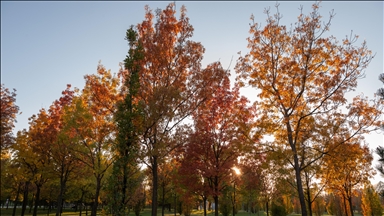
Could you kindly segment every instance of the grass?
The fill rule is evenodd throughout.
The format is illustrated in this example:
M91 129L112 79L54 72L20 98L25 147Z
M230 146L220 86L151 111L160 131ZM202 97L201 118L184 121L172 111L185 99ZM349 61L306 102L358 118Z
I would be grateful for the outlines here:
M259 212L259 214L255 213L256 214L251 214L247 212L243 211L239 211L236 215L237 216L266 216L266 212L262 211ZM70 209L64 209L62 215L63 216L79 216L79 211L75 212L74 210ZM1 208L0 215L3 216L12 216L13 209L12 208L4 209L6 208ZM37 212L37 216L47 216L47 214L48 210L39 209ZM193 210L191 216L202 216L203 214L203 210ZM151 214L151 209L147 209L149 208L143 210L140 215L143 216L150 216ZM174 216L174 213L167 210L165 210L165 216ZM29 213L29 208L27 208L25 214L25 216L31 216L33 212ZM16 209L16 216L21 215L21 208L17 208L19 209ZM212 216L214 215L214 211L207 211L207 216ZM55 209L50 211L52 212L48 215L50 216L55 216ZM86 216L86 211L82 210L82 216ZM129 215L130 216L135 216L134 212L132 210ZM156 215L161 215L161 208L158 209L158 214ZM288 216L300 216L300 214L292 214ZM361 214L355 212L355 216L361 216ZM92 211L88 210L88 216L90 216L91 212ZM98 212L98 215L100 215L100 212ZM179 216L178 212L176 215ZM323 216L327 216L329 215L325 215Z
M251 214L244 211L240 211L235 215L238 216L247 216L251 215L256 216L266 216L266 213L261 211L257 214ZM79 216L79 211L75 212L74 210L70 209L64 209L62 215L63 216ZM7 208L9 209L1 208L0 215L3 216L12 216L13 208ZM38 209L37 214L39 216L48 216L48 209ZM202 216L203 214L203 210L194 210L191 215L192 216ZM143 216L150 216L151 214L151 209L144 209L144 211L142 211L140 215ZM174 213L167 210L165 210L165 216L174 216ZM31 216L33 212L29 213L29 208L27 208L25 212L25 216ZM16 211L16 216L21 215L21 208L17 208ZM209 216L213 216L214 215L214 211L207 211L207 215ZM49 216L55 216L55 209L50 212ZM158 209L158 214L156 215L161 215L161 208ZM86 216L86 212L82 210L82 216ZM132 210L129 215L134 216L134 212ZM88 210L88 216L92 213ZM99 216L100 212L98 212ZM179 215L178 213L175 215Z

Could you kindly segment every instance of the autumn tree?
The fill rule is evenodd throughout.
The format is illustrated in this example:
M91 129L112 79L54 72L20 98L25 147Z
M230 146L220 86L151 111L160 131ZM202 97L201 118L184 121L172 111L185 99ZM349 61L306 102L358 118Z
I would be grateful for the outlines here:
M56 216L61 215L63 198L66 190L66 184L75 171L79 166L78 160L76 158L72 146L76 144L71 139L68 131L62 130L64 126L64 122L63 116L65 112L65 107L69 106L72 102L75 92L69 88L72 86L68 84L66 89L62 91L62 95L59 99L54 101L48 110L42 109L39 114L31 117L30 121L35 122L39 122L35 119L44 119L42 124L37 127L40 135L44 136L43 142L40 142L41 147L44 147L49 158L52 162L53 170L55 175L59 180L59 185L60 191L57 197L57 203Z
M10 156L8 151L10 146L14 143L14 136L12 131L14 127L14 123L16 122L16 115L20 109L16 104L16 90L11 91L2 84L1 86L0 105L1 123L0 134L1 132L0 149L1 158L0 160L1 170L6 170L9 164L10 160ZM5 181L1 181L0 185L2 193L6 191ZM6 172L2 171L4 172L0 172L1 179L5 179Z
M263 160L263 157L256 157L260 155L255 154L255 155L251 154L247 157L243 157L239 162L239 168L242 172L241 176L240 176L242 183L240 187L240 193L242 197L242 202L245 203L245 210L254 214L259 203L259 199L261 195L261 172L262 174L261 164Z
M378 193L376 192L371 184L369 184L365 186L363 195L362 200L362 214L365 216L381 216L383 212L383 207L382 207Z
M367 144L362 146L358 143L352 141L345 144L345 148L337 148L337 150L328 154L325 158L326 162L323 168L325 174L322 178L322 180L327 182L327 189L339 196L342 202L345 215L350 216L354 216L352 198L356 193L356 187L361 186L369 182L369 178L373 177L374 171L371 167L371 163L373 159Z
M23 131L18 131L13 148L14 154L17 156L10 162L12 163L9 170L7 171L11 171L11 173L15 174L15 172L23 173L23 175L17 175L19 174L13 176L13 180L16 180L17 184L17 189L15 201L16 203L20 197L22 200L21 215L23 216L26 210L28 199L28 193L29 195L31 181L33 180L33 176L29 172L28 168L24 160L32 155L27 152L32 150L28 146L28 132L24 129ZM14 207L13 214L14 216L16 211L16 207ZM19 155L22 157L17 157L20 152L19 150L23 152Z
M73 144L72 148L74 157L92 170L95 180L95 186L94 201L92 206L91 215L95 216L96 214L99 201L99 196L102 185L107 169L111 166L113 159L112 147L115 143L116 127L113 120L113 116L116 111L116 104L120 97L118 92L119 82L118 78L112 76L111 72L106 70L102 65L98 65L97 74L85 75L85 84L84 88L79 96L73 97L71 104L64 108L62 133L66 133Z
M143 105L141 113L142 119L140 126L141 130L139 137L141 148L138 152L142 153L141 157L152 172L153 179L152 202L152 216L156 215L158 199L158 166L163 162L163 158L181 144L179 139L174 139L182 129L186 119L206 98L210 96L220 82L225 72L219 63L208 65L206 69L202 69L201 65L204 49L200 43L190 40L193 34L193 28L187 16L185 7L181 7L179 20L175 16L175 6L171 3L164 10L158 9L155 14L146 5L145 20L136 27L138 38L142 46L143 59L139 61L140 69L138 75L140 88L135 99ZM154 23L154 16L156 16L156 23Z
M253 121L254 109L247 106L248 101L245 97L241 97L237 87L231 89L229 77L226 77L221 84L207 101L199 107L193 115L194 124L194 128L185 147L182 168L188 168L189 173L197 174L208 183L210 189L208 194L214 198L215 204L215 215L218 216L219 197L221 193L233 179L229 179L232 169L237 163L237 158L247 146L254 143L251 131Z
M14 127L14 123L16 122L16 114L18 113L19 109L15 102L16 102L16 91L14 88L12 92L2 84L1 87L1 112L0 110L1 116L1 153L3 154L10 146L14 141L14 137L12 131ZM1 155L2 159L5 156Z
M13 148L14 150L14 155L15 159L20 166L24 168L24 176L33 184L35 189L34 198L33 216L37 216L37 209L40 204L41 190L44 184L48 182L48 180L52 179L53 168L49 156L46 152L47 149L44 149L45 145L42 140L44 136L40 137L36 134L35 127L33 126L40 125L47 122L30 122L30 127L29 132L24 131L18 132L17 143L16 142Z
M378 101L370 102L367 98L360 95L356 97L348 104L346 93L356 89L358 79L364 77L364 70L369 64L373 57L368 49L365 41L359 46L355 45L358 36L351 36L344 39L341 44L332 36L324 36L329 30L334 13L331 12L328 22L323 22L319 11L320 3L318 2L312 5L312 12L308 15L303 14L302 9L297 21L290 29L280 23L282 16L279 12L272 16L269 9L265 10L267 17L267 25L263 28L253 21L250 30L251 37L248 38L248 47L251 51L244 56L240 56L236 65L237 79L241 85L250 85L260 91L256 104L260 113L259 118L260 126L265 128L265 134L274 136L274 142L281 145L285 150L284 155L289 156L289 163L292 167L295 175L297 188L303 216L308 216L305 200L302 176L302 171L334 149L328 147L336 135L341 137L333 148L341 146L353 137L368 133L372 129L376 129L379 124L381 109ZM310 149L314 151L306 151Z

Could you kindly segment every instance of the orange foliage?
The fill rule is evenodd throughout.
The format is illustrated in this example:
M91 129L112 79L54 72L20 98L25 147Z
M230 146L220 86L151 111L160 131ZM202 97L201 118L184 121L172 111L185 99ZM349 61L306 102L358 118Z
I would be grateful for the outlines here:
M307 211L302 186L301 171L323 157L327 152L333 150L329 146L336 136L340 137L338 145L341 145L352 137L367 133L381 124L379 120L382 110L382 105L380 101L369 102L367 98L357 97L349 105L345 94L356 88L358 79L364 77L364 72L373 57L365 41L359 46L354 46L358 36L347 38L340 45L333 36L325 37L324 35L329 29L334 14L332 12L328 22L322 23L319 11L319 1L313 5L313 11L308 15L300 14L297 21L291 29L280 24L281 14L270 15L269 9L265 12L268 17L266 26L262 29L256 22L251 25L250 31L251 35L248 39L248 47L251 51L244 56L240 56L236 66L237 80L241 86L249 85L259 90L257 105L260 112L259 126L264 128L266 134L275 136L275 142L283 149L282 153L294 169L303 215L307 215ZM343 112L342 108L347 108L349 112Z

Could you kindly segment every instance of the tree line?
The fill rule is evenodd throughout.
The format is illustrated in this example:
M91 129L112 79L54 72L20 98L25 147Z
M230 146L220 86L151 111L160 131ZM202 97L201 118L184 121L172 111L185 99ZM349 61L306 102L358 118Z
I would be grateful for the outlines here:
M194 28L189 22L185 6L181 7L178 19L174 3L154 12L146 5L144 21L126 30L128 52L116 75L99 63L96 74L84 75L85 86L81 89L68 86L47 110L43 108L29 119L29 128L19 131L14 137L12 131L19 109L16 103L16 93L1 85L1 200L10 199L16 204L22 201L22 215L24 215L29 199L33 198L33 215L37 214L38 205L55 206L56 216L61 215L63 201L92 202L91 216L95 216L101 204L103 215L125 215L132 210L138 215L143 206L150 203L153 215L157 215L157 209L160 205L164 216L166 206L188 216L197 203L202 203L205 215L213 202L215 216L236 213L241 202L251 212L261 208L276 215L282 208L286 214L294 211L303 215L321 214L326 209L336 215L353 216L359 202L364 215L375 215L381 205L368 180L376 172L371 167L373 156L363 136L380 128L384 101L378 97L371 99L360 94L348 101L345 95L356 89L358 80L364 77L364 71L374 57L365 42L356 46L358 36L352 35L339 42L332 36L324 36L330 29L333 12L325 22L319 12L320 2L312 4L312 11L306 15L301 12L296 22L290 27L279 24L282 16L278 11L273 14L266 8L267 24L263 27L251 17L250 36L247 40L249 52L239 56L235 66L236 82L230 83L231 72L218 61L203 67L201 63L205 49L201 43L192 40ZM239 92L245 86L258 90L257 100L252 103ZM241 170L241 175L235 175L234 166Z

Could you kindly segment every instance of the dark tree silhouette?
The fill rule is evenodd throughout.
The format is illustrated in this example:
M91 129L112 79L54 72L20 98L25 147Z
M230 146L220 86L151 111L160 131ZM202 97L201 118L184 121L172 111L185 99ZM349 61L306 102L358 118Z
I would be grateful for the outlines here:
M383 176L384 178L384 147L380 146L376 148L375 153L380 157L378 161L380 163L376 165L376 169L380 172L381 176Z

